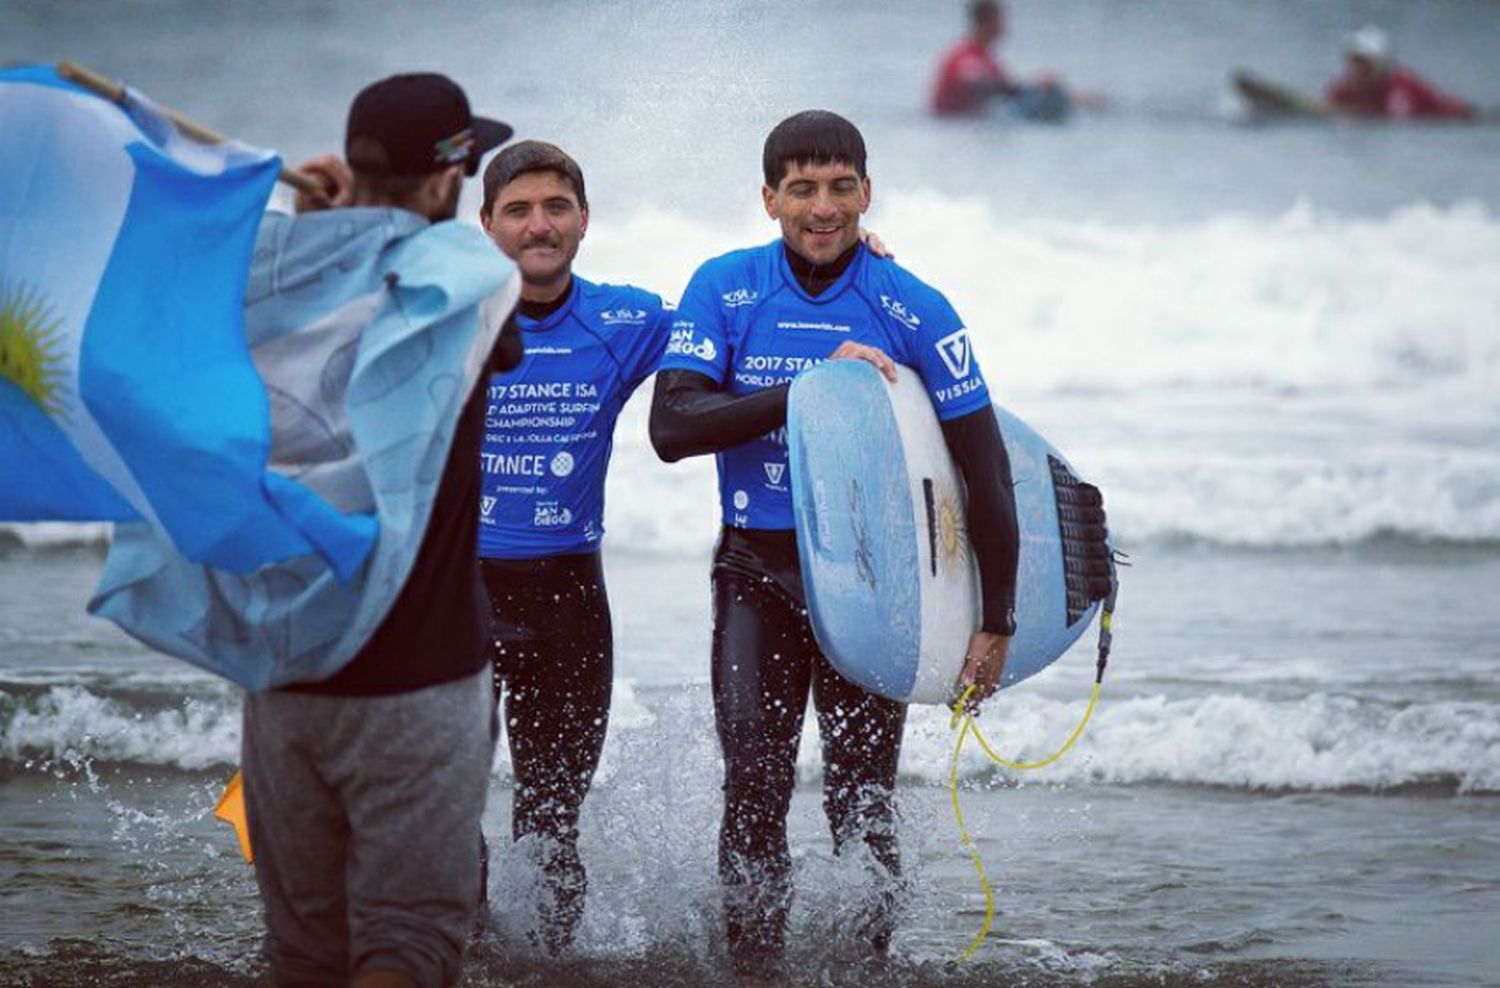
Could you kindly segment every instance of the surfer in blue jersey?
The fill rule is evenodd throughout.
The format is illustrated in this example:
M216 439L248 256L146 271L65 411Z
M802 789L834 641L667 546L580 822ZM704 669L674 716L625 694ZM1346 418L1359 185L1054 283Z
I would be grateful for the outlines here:
M781 239L710 260L696 271L679 306L653 400L650 437L665 461L712 452L717 456L723 526L712 570L714 613L712 680L717 730L725 767L719 858L729 949L736 966L752 972L780 965L792 888L786 821L795 780L796 751L810 693L816 709L824 763L824 804L837 854L866 849L880 876L863 913L861 932L878 953L887 950L895 924L901 883L893 798L905 708L844 680L819 651L805 611L788 480L785 427L788 384L799 372L825 359L867 359L888 377L915 372L925 384L969 493L969 524L983 588L983 623L970 638L962 677L982 699L997 687L1014 625L1017 525L1007 458L987 388L963 322L941 294L892 261L874 256L858 239L859 224L872 195L863 138L852 123L827 111L803 111L771 131L763 148L764 207L781 228Z
M606 733L612 681L612 627L599 550L603 532L604 487L617 417L633 391L656 369L669 337L671 314L658 296L638 288L590 283L572 273L572 264L588 226L589 210L583 175L575 160L551 144L529 140L507 147L485 170L482 227L522 273L518 319L525 350L519 367L490 381L482 452L479 545L481 566L496 625L495 688L504 692L506 730L516 779L512 835L533 853L542 877L538 940L553 955L571 944L584 907L586 872L576 848L580 810L597 766Z

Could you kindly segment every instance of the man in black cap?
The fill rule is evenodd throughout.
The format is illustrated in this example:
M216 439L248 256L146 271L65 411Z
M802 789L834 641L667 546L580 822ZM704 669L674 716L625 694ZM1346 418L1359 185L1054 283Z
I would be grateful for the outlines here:
M429 72L392 76L362 89L351 105L346 128L345 150L346 164L335 156L321 156L299 166L325 185L326 199L299 196L298 213L327 206L397 206L435 221L454 219L463 177L476 175L481 156L508 140L513 133L511 126L488 118L472 116L465 92L445 76Z
M458 258L496 285L507 277L504 264L482 271L493 251L479 231L451 224L464 177L475 173L481 155L510 137L509 126L471 115L463 90L442 75L394 76L363 89L350 108L345 162L331 155L312 160L301 169L324 185L325 196L299 195L295 217L271 213L262 225L247 290L246 327L252 348L300 331L309 337L337 334L342 342L316 384L322 395L335 388L329 434L295 461L300 470L321 455L331 470L364 454L342 419L342 388L364 330L395 305L411 320L432 315L405 308L411 296L444 311L440 319L507 321L485 367L478 368L445 452L425 434L412 437L434 453L423 469L443 471L415 559L383 619L350 661L328 680L246 696L243 735L244 792L257 877L267 924L266 953L275 982L286 985L441 986L457 981L462 953L471 935L482 880L478 840L496 732L489 672L491 628L476 553L484 399L489 373L520 361L520 338L506 311L514 300L514 275L483 304L437 300L435 292L400 296L397 271L422 270L441 288L447 259ZM288 398L272 393L273 431ZM367 500L391 494L365 490Z

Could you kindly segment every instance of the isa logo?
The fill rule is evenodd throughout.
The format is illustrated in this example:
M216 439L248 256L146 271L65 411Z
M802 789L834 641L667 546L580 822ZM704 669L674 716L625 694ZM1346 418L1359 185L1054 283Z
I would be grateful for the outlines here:
M758 300L758 291L746 288L741 288L725 293L720 297L727 308L735 308L752 304Z
M644 310L627 307L617 309L600 311L599 315L600 321L607 325L617 325L624 324L635 325L644 324L647 314Z
M916 330L921 324L921 320L904 305L901 301L882 294L880 299L883 309L894 319L909 329Z

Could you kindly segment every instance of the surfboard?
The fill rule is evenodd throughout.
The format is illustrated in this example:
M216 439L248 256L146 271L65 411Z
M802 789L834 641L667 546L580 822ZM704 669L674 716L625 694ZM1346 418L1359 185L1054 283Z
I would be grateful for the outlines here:
M1314 98L1291 88L1259 77L1245 70L1235 70L1231 77L1234 87L1253 115L1264 117L1285 117L1324 118L1329 116L1328 111Z
M1326 106L1315 97L1292 88L1260 77L1246 70L1238 69L1231 74L1231 82L1245 104L1251 119L1260 121L1273 120L1317 120L1361 124L1381 124L1390 122L1393 118L1383 115L1365 115L1336 111ZM1423 124L1500 125L1500 106L1485 107L1473 106L1471 117L1422 117L1417 120Z
M828 361L796 377L790 391L787 433L792 494L805 596L813 630L825 655L840 673L869 691L907 703L951 703L969 639L981 618L979 577L969 542L963 481L950 458L931 402L916 371L902 366L893 385L863 360ZM1099 607L1087 594L1087 535L1077 523L1081 501L1097 497L1057 449L1010 412L995 406L1011 465L1021 538L1017 593L1017 626L1000 687L1019 684L1057 659L1086 631Z
M1003 112L1011 118L1020 121L1043 123L1061 123L1067 121L1072 114L1072 104L1066 91L1057 86L1043 86L1027 85L1000 104Z

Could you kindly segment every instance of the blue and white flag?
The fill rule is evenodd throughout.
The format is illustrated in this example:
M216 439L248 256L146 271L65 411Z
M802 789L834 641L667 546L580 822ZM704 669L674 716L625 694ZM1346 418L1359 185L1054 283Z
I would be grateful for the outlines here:
M48 66L0 70L0 520L140 521L163 535L181 556L233 571L249 571L270 562L311 553L322 557L342 579L350 579L373 548L378 525L370 513L342 513L299 481L268 469L272 440L269 396L247 346L242 313L248 267L258 226L281 163L273 153L236 144L202 145L184 137L144 98L132 93L122 107L65 80Z
M320 555L296 556L243 573L190 562L174 550L155 527L141 523L117 525L106 567L89 607L144 642L255 690L326 679L352 660L379 626L404 587L421 546L448 457L480 453L451 449L464 405L486 378L490 355L520 289L513 266L477 228L455 222L432 223L400 209L338 209L290 217L271 212L263 223L249 277L245 311L245 334L271 400L271 468L352 517L375 517L379 533L374 550L352 578L343 581Z

